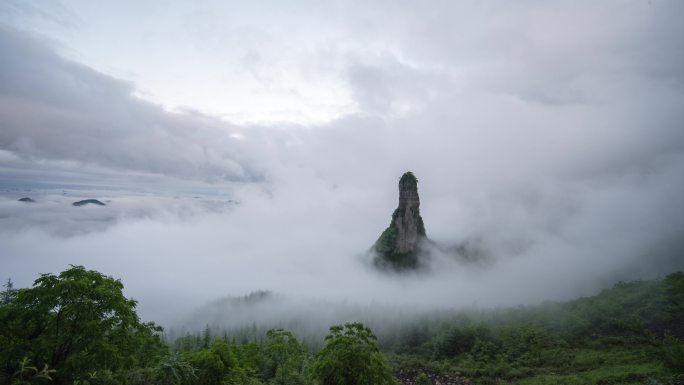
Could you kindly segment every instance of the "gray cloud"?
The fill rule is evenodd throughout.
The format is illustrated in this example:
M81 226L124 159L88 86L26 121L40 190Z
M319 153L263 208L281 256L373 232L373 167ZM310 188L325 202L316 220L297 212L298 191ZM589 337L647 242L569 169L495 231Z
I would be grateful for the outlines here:
M0 50L4 53L0 62L0 116L2 120L0 134L0 148L27 158L74 161L122 170L140 171L208 181L237 180L256 180L262 177L256 162L245 164L240 141L230 135L238 132L235 128L217 119L191 112L172 113L134 96L134 89L131 85L96 72L86 67L61 58L40 41L8 27L0 27Z
M30 20L49 25L59 25L68 27L72 27L79 24L78 18L58 1L12 0L7 0L0 4L0 21L18 27L27 25L26 21Z

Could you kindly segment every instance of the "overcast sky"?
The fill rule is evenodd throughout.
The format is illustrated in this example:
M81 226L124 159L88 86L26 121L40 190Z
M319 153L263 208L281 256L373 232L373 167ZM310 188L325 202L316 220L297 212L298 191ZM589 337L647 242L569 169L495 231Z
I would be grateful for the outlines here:
M0 274L28 286L39 272L57 272L76 262L120 278L148 316L168 317L168 305L179 298L196 305L217 297L266 288L291 295L349 300L410 301L444 306L512 304L589 294L619 279L652 278L684 267L684 38L684 3L675 0L579 2L424 1L201 1L4 1L0 3ZM387 225L397 200L397 178L407 169L417 173L428 237L445 244L475 243L492 258L486 267L453 266L426 280L395 280L368 272L359 259ZM107 199L107 207L73 208L69 203L82 197ZM39 200L34 206L15 202L27 194Z

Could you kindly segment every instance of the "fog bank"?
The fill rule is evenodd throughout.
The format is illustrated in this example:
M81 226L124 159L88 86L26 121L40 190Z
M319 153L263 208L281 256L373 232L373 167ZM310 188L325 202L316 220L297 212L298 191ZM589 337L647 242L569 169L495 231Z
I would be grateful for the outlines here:
M10 1L0 5L0 279L12 278L20 286L29 286L39 273L58 272L77 263L123 280L127 295L137 298L142 316L171 326L216 299L267 289L296 304L335 303L346 309L387 306L409 312L445 308L506 306L592 294L620 280L651 278L684 268L684 217L680 200L684 191L684 67L682 14L684 3L677 1L519 4L430 2L429 6L413 3L268 5L268 11L237 4L234 9L210 2L192 9L172 3L162 12L142 5L129 15L112 3L95 10L65 1L65 12L51 13L35 4ZM464 264L436 253L430 273L404 276L384 275L368 268L363 256L387 225L397 202L397 179L409 169L418 176L421 210L428 237L442 245L470 244L487 257L482 263ZM107 203L104 207L72 207L72 201L91 197ZM109 43L115 37L129 43L116 50ZM269 319L291 310L272 308ZM148 30L144 19L164 24ZM65 14L74 16L76 23L64 23ZM37 203L16 202L27 195Z

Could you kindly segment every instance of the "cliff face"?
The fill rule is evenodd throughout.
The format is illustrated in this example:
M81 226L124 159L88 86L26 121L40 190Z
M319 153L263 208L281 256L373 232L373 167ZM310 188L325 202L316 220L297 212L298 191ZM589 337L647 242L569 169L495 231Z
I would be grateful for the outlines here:
M406 172L399 181L399 204L392 216L392 220L389 226L375 243L372 249L376 252L375 265L381 267L388 267L398 270L415 268L419 266L420 244L427 239L423 221L419 211L420 203L417 188L417 178L410 172Z

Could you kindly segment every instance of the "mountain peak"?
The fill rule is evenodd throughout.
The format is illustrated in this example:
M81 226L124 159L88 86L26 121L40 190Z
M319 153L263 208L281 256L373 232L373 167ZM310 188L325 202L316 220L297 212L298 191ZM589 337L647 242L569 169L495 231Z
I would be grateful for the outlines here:
M420 263L419 259L421 243L427 239L424 224L419 210L420 204L417 186L418 181L414 174L410 171L403 174L399 181L399 204L392 216L391 223L376 242L372 248L376 255L374 262L377 267L390 268L397 270L413 269L419 267Z

